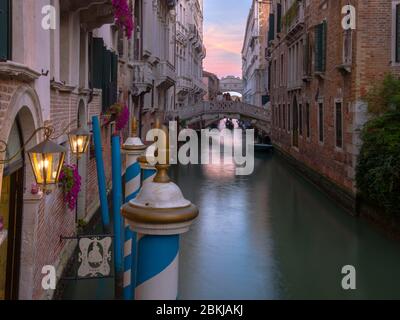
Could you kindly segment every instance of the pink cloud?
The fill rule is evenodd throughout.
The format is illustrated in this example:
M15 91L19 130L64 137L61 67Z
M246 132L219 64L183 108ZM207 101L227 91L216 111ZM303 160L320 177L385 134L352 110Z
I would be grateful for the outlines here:
M205 70L215 73L220 77L230 75L241 76L242 73L241 68L241 53L243 38L243 31L240 25L233 24L228 26L224 25L208 24L205 29L204 32L205 45L207 49L207 56L204 62L204 66Z

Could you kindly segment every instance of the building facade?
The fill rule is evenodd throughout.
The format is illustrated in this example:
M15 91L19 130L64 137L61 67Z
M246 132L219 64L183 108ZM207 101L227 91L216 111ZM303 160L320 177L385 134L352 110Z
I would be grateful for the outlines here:
M43 134L38 134L28 143L29 138L35 129L45 126L54 126L55 143L69 148L67 132L79 126L91 127L91 118L107 112L110 106L116 102L126 103L133 113L132 97L133 65L132 53L133 43L123 38L114 23L114 10L110 1L38 0L0 0L0 140L7 142L7 154L1 153L2 158L11 156L26 144L24 151L10 162L0 166L0 217L4 223L0 235L0 299L50 299L54 292L42 290L42 268L49 265L54 266L59 278L76 246L76 240L64 240L60 237L72 237L77 231L75 213L68 209L62 187L56 187L51 193L33 192L34 177L25 151L43 140ZM92 144L87 152L78 162L82 183L78 201L77 215L79 220L89 221L99 207L96 166ZM111 174L110 141L112 133L111 125L103 125L101 131L107 184L111 188ZM69 164L76 164L77 160L68 150L65 161Z
M362 99L373 82L380 81L387 72L399 73L399 45L400 1L375 0L371 1L352 1L352 8L347 7L350 2L343 0L333 1L307 0L299 1L291 0L283 1L275 0L271 2L269 42L267 58L271 72L269 88L271 93L273 140L277 147L286 155L302 166L303 171L350 210L354 210L356 189L355 180L355 171L360 145L359 131L368 118L366 105ZM354 13L353 26L344 28L342 22L346 16L342 12L347 14Z
M206 55L206 51L203 42L203 0L178 0L176 8L177 15L176 28L177 32L176 39L176 52L178 80L176 90L176 107L179 108L195 104L200 101L206 93L206 88L203 82L203 61Z
M219 78L215 74L205 71L203 71L203 83L205 84L206 88L206 93L204 97L203 98L204 101L211 101L216 100L217 97L220 92L220 82Z
M270 6L270 0L253 0L247 21L244 41L242 51L243 95L243 101L260 107L266 105L269 100L269 94L267 90L268 86L268 71L265 56L267 45L268 21Z
M133 82L133 102L136 111L136 115L140 121L141 125L140 130L142 137L154 125L156 117L163 120L166 111L175 109L175 92L177 81L177 77L175 48L176 26L176 1L164 0L151 1L145 0L138 0L134 2L134 15L135 27L133 37L134 41L133 58L132 64L134 77Z
M202 81L202 62L205 56L205 48L203 44L203 5L202 0L181 0L177 1L163 0L152 1L138 0L134 4L134 18L136 27L134 31L133 66L134 73L133 88L133 102L136 114L141 123L141 136L145 139L145 134L155 123L156 119L166 120L166 112L200 101L205 92L205 87Z
M236 92L242 95L243 95L243 80L238 77L230 76L226 76L228 77L223 77L220 81L220 90L222 93L229 92Z

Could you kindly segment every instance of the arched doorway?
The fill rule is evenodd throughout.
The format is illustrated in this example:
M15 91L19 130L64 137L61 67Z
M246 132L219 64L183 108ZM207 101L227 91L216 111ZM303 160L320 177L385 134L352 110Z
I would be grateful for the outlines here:
M83 154L80 159L77 159L77 164L80 176L81 176L81 192L79 193L77 207L77 219L81 219L85 218L86 214L86 186L87 180L86 182L87 172L87 154ZM77 126L87 127L87 117L86 106L84 100L80 100L78 107Z
M29 129L31 123L26 121L28 115L31 119L30 111L26 108L22 108L16 116L11 128L7 141L6 159L13 159L5 165L1 182L0 207L0 214L3 224L3 240L0 246L0 299L13 300L18 299L19 294L21 251L21 238L22 233L24 193L26 176L25 156L24 152L19 152L24 144L27 134L23 129L26 125Z
M292 143L294 147L298 147L299 139L299 121L298 106L296 96L294 95L292 107Z
M1 153L2 160L17 154L7 165L0 165L0 215L4 221L3 229L0 233L0 299L32 299L33 295L34 273L34 263L36 255L36 232L38 224L39 205L42 199L41 195L31 196L30 189L35 180L33 173L28 162L26 152L18 153L22 145L28 150L38 143L39 135L35 136L28 142L35 129L43 125L40 104L37 94L32 88L26 85L21 85L14 93L8 105L6 114L0 129L0 138L7 143L7 155ZM35 203L29 201L35 196Z

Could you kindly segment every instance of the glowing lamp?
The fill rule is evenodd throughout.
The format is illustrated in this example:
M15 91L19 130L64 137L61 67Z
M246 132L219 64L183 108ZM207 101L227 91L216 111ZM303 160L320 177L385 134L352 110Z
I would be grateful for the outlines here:
M44 190L48 189L49 186L53 186L58 184L61 171L64 161L66 152L65 148L47 139L45 141L39 144L28 151L27 151L35 178L37 184Z
M86 153L90 140L90 133L86 128L80 127L74 130L73 130L68 134L70 147L72 153L76 155L78 159L84 154Z

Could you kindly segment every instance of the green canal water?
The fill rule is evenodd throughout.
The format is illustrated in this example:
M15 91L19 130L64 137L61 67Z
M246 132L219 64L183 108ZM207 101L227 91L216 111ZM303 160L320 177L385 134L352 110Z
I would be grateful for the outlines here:
M256 154L254 173L250 176L235 176L235 165L194 165L171 168L171 177L181 188L185 196L199 207L200 215L189 233L182 236L180 263L180 299L367 299L400 298L400 243L387 238L364 221L349 215L310 183L302 178L277 155L269 154ZM111 279L68 282L64 292L64 299L113 299L113 283ZM356 268L356 290L346 291L342 289L342 267L349 264Z

